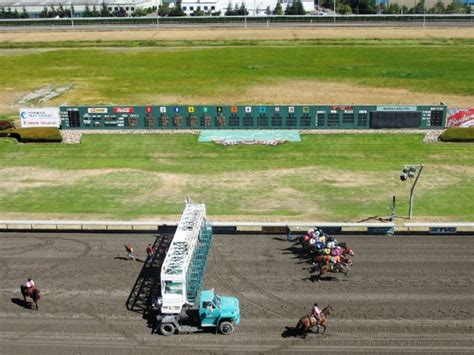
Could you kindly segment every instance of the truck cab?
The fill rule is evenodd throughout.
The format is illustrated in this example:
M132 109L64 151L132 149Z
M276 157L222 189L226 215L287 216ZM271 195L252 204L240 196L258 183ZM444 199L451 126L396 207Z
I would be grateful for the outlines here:
M216 332L218 331L222 334L231 334L234 330L236 325L240 324L240 313L239 298L228 296L220 296L215 294L214 290L205 290L200 293L199 314L201 323L201 327L216 327Z

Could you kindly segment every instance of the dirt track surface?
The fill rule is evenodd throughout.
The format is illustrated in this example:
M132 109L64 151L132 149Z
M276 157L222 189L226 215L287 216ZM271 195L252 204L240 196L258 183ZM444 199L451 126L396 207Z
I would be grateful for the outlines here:
M208 264L204 287L214 287L217 292L235 295L240 298L242 321L235 334L226 336L209 333L176 335L172 337L152 335L140 313L127 311L125 303L143 264L139 262L124 260L123 243L130 242L136 246L138 257L143 257L145 246L154 240L153 235L135 234L76 234L0 233L0 354L121 353L233 352L354 352L381 351L400 352L474 352L474 238L467 236L340 236L337 240L346 242L356 251L349 280L338 274L334 280L311 282L308 262L300 256L300 248L286 241L283 236L215 236ZM304 340L297 337L281 337L286 327L294 327L298 318L308 312L314 300L323 305L331 303L336 311L328 317L328 329L325 335L311 334ZM39 311L27 309L21 306L19 286L28 276L32 276L43 293Z
M446 39L457 38L470 39L474 38L474 27L447 27L405 28L393 27L384 28L380 27L374 28L363 27L331 28L290 28L264 29L208 29L204 28L200 29L119 30L105 31L92 30L66 31L49 30L40 31L36 29L30 32L23 31L15 32L0 32L0 42L11 42L15 43L28 42L84 41L147 40L165 41L182 40L289 40L300 39L304 40L315 39L423 39L442 38Z

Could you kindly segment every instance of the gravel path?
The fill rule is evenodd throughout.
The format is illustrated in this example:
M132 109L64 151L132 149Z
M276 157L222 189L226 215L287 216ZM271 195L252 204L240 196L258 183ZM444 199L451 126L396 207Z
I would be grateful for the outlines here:
M123 243L130 242L135 245L139 257L143 257L145 246L155 238L151 235L1 233L0 238L0 350L1 354L38 353L58 354L67 353L112 353L116 354L170 352L242 352L247 351L306 352L323 351L340 352L359 351L446 352L474 352L473 322L474 314L474 238L467 236L342 236L337 239L347 242L356 252L349 280L339 276L319 283L310 281L309 263L300 256L300 248L286 241L283 236L216 236L211 251L204 287L214 287L217 292L239 296L241 303L242 324L232 336L222 336L211 333L178 335L171 337L152 335L141 314L126 310L125 303L143 263L124 260ZM331 303L336 311L328 319L328 329L325 335L310 334L306 340L294 337L281 337L286 328L294 326L298 318L307 313L315 300L324 305ZM43 295L39 311L25 309L21 306L19 286L29 275L34 278Z

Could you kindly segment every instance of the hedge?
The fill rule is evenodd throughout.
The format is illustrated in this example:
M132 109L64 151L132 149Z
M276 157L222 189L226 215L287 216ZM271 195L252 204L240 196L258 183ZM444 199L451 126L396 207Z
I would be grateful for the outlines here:
M448 142L474 142L474 127L453 127L447 129L441 134L439 138L441 141Z
M29 142L62 142L62 137L58 128L44 127L46 128L20 128L11 130L9 136L16 139L20 142L26 143Z
M0 131L2 131L15 128L13 123L9 121L5 120L0 120Z

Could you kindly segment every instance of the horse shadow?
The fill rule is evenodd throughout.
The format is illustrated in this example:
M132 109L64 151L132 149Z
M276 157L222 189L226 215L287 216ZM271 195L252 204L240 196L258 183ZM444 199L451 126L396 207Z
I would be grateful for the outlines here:
M290 327L286 326L284 331L281 333L281 337L284 338L286 338L291 337L304 339L305 338L305 334L302 331L302 330L295 327ZM312 333L316 334L313 330L309 329L308 328L307 333Z
M24 308L31 309L32 309L32 304L28 302L26 302L22 299L18 298L11 298L11 302L15 304Z
M114 257L114 259L119 260L128 260L126 261L133 260L126 257L122 257L118 256L116 257ZM136 257L135 261L145 263L145 260L144 260L137 258Z

